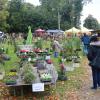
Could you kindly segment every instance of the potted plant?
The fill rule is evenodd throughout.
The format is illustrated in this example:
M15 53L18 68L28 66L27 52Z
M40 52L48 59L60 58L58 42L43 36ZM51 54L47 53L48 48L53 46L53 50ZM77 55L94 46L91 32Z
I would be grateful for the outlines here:
M73 48L72 43L72 39L70 38L71 39L67 39L63 45L63 52L64 56L63 54L64 58L66 58L66 61L72 61Z
M26 84L31 84L35 78L34 74L30 71L26 72L23 79Z
M50 82L52 80L52 76L48 73L43 73L40 77L41 81L44 82Z
M43 43L42 39L38 39L35 43L36 48L38 48L42 49L42 41Z
M21 66L23 66L21 71L21 75L23 79L23 81L27 84L31 84L35 78L32 67L32 65L28 62L25 63Z
M16 72L18 71L14 68L10 69L10 72Z
M17 76L17 72L8 72L7 75L10 76Z
M67 80L67 75L66 77L64 65L63 63L60 63L60 70L58 72L58 80L62 80L61 81Z
M16 84L16 80L14 79L6 79L5 82L6 85L15 85Z

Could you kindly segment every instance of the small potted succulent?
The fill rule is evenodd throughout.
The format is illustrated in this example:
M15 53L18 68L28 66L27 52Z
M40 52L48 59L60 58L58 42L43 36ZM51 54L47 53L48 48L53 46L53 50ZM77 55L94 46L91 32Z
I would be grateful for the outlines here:
M40 77L41 81L44 82L50 82L52 80L52 76L48 73L43 73Z
M17 76L17 72L8 72L7 75L10 76Z

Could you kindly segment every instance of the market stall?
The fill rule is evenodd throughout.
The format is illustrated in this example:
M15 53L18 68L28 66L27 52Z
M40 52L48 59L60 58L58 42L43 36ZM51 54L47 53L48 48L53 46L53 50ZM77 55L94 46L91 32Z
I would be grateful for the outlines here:
M80 31L80 30L74 27L70 28L72 29L67 30L66 29L64 33L67 35L77 35Z
M45 34L45 30L41 29L37 29L36 31L35 29L35 34L36 36L41 37Z
M87 35L91 35L91 31L94 31L91 29L89 29L85 27L81 27L80 32L80 33L84 34L82 33L86 33Z

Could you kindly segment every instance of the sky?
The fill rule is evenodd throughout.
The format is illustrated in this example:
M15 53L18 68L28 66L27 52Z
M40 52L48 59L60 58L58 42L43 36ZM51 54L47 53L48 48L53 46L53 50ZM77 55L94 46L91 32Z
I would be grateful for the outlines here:
M85 6L84 7L82 13L81 21L83 25L83 22L85 19L89 14L93 15L93 17L97 19L99 22L100 24L100 11L99 13L100 5L100 0L91 0L93 1ZM35 5L35 6L38 5L39 5L39 0L26 0L26 2L29 2Z
M40 4L39 1L40 0L24 0L27 2L34 4L36 6Z
M82 13L83 16L81 17L82 23L86 17L90 14L95 18L97 19L100 24L100 11L99 13L100 5L100 0L91 0L93 1L85 6L84 7Z

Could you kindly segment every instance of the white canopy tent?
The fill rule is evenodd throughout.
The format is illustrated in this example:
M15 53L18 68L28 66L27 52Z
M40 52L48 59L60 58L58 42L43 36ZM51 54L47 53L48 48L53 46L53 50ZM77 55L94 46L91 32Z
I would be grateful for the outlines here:
M71 34L75 34L76 32L76 34L80 32L80 30L74 27L73 27L70 29L65 31L65 34L70 33Z
M91 34L91 31L94 31L91 29L89 29L85 27L81 27L80 32L82 33Z

